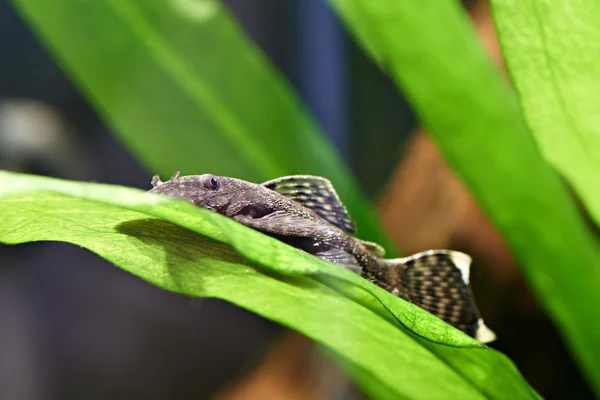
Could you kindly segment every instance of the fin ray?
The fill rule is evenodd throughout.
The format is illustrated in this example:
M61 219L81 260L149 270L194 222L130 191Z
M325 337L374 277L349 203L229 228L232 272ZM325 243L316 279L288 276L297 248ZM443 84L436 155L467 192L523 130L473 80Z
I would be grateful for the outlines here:
M390 260L386 260L392 269L399 268L397 272L398 278L394 283L397 287L395 292L401 297L424 309L483 343L495 340L495 335L490 329L486 327L481 318L469 285L469 272L471 260L470 256L461 252L446 250L429 250L408 257Z
M336 231L326 224L308 220L300 216L280 211L275 212L259 218L254 218L247 215L236 215L232 217L234 220L254 229L265 233L276 234L283 236L302 236L322 239L331 237Z
M261 184L261 185L293 200L310 209L322 218L351 235L356 232L356 228L340 198L329 180L322 177L307 175L295 175L278 178Z
M355 258L350 254L342 250L334 248L331 248L324 251L313 254L316 256L324 260L338 264L360 275L362 272L362 268L357 262Z

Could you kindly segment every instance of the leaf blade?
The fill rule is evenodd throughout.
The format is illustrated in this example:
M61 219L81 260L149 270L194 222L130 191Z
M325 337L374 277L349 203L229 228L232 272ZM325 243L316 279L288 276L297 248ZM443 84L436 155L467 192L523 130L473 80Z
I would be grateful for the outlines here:
M502 50L507 66L529 126L545 157L569 180L596 222L600 224L600 188L597 184L597 177L600 170L600 159L597 155L600 148L600 122L597 116L600 110L600 81L597 77L600 73L600 60L595 55L600 44L600 33L597 28L600 23L600 8L594 1L580 0L556 1L551 0L518 2L506 0L493 0L492 4Z
M466 15L457 2L425 0L416 2L349 0L330 0L332 5L372 56L390 73L401 88L447 160L469 188L490 219L502 234L531 286L556 323L596 391L600 394L600 350L595 344L595 332L600 331L600 318L589 313L589 304L599 304L600 261L597 243L558 176L543 159L525 124L515 97L483 50Z
M86 247L126 270L160 287L188 295L217 297L241 306L303 333L336 352L359 371L365 371L395 393L397 397L416 398L446 398L450 394L464 398L501 397L508 392L520 397L531 397L530 388L504 356L475 342L431 315L384 292L380 297L405 320L419 318L434 326L447 326L451 331L431 331L428 339L418 339L406 328L383 318L367 304L354 299L345 292L361 288L348 282L364 280L340 267L321 261L223 217L171 198L108 185L77 183L0 172L0 242L17 243L34 240L63 240ZM257 252L252 256L263 264L242 258L239 252L248 254L249 248L234 248L227 244L232 235L240 236L245 240L271 247L270 251ZM507 372L507 378L490 388L487 381L497 375L498 369ZM316 276L336 278L338 288L323 284ZM434 376L441 382L427 389L427 381ZM473 367L480 370L480 376L468 377ZM435 343L431 339L447 339L447 344ZM375 296L380 289L372 285ZM287 260L291 265L278 264Z

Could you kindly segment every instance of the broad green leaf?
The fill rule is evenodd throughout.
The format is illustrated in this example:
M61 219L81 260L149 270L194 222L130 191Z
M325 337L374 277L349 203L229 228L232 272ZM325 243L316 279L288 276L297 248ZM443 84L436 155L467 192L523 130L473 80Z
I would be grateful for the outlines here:
M375 398L443 399L448 398L533 398L537 396L505 356L481 344L417 307L393 296L343 268L318 259L219 215L178 200L133 189L99 184L78 183L4 172L0 172L0 241L9 244L43 240L66 241L89 249L129 272L164 289L192 296L221 298L302 333L320 343L336 355L358 383Z
M159 173L167 177L179 169L184 175L210 173L240 178L259 183L279 176L295 174L312 174L324 176L332 180L360 228L361 237L382 243L393 252L394 247L379 227L377 218L346 167L311 117L279 74L248 39L223 5L217 0L88 0L12 0L16 7L38 32L60 62L119 137L149 171L148 183L152 174Z
M597 344L597 334L600 330L600 317L591 306L600 303L600 259L597 245L566 189L552 169L542 158L523 120L516 98L480 45L473 28L458 2L447 0L426 0L412 1L330 0L334 7L359 40L380 64L393 76L448 161L463 180L504 237L522 267L522 271L542 303L556 322L596 391L600 395L600 348Z
M600 3L590 0L493 0L492 4L500 41L506 63L519 97L525 118L544 155L571 183L597 224L600 224L600 186L597 181L600 174L600 52Z

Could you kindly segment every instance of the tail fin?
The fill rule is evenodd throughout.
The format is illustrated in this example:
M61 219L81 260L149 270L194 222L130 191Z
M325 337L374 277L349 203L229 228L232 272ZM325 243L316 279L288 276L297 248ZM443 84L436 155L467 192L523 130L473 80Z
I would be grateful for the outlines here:
M487 343L495 340L496 336L490 329L485 326L481 318L469 285L469 276L471 257L461 252L446 250L429 250L404 258L389 260L385 260L389 266L388 276L395 276L394 282L396 287L391 288L393 293L428 311L483 343Z

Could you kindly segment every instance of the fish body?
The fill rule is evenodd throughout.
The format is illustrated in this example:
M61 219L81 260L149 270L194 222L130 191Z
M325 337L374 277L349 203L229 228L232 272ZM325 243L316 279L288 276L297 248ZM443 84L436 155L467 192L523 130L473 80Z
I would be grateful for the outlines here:
M449 250L431 250L403 258L389 259L384 258L385 251L380 245L355 238L355 226L329 180L318 176L300 175L284 177L258 184L238 179L207 174L201 175L181 176L176 172L169 181L162 182L157 174L153 179L151 192L184 199L198 206L221 214L315 256L346 267L393 294L412 302L483 342L495 340L495 335L483 324L469 286L469 268L471 260L467 254Z

